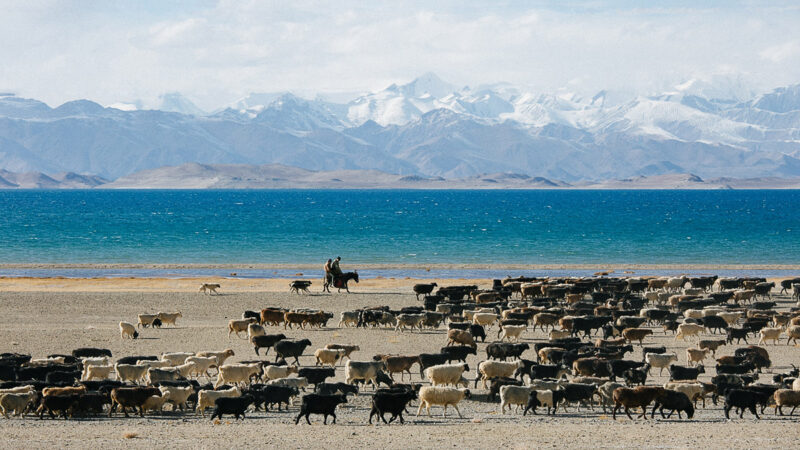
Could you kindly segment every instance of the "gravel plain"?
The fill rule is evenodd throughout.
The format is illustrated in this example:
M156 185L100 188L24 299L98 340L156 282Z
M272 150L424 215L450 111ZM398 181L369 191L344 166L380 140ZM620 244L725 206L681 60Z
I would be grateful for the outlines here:
M295 406L288 412L251 412L243 422L228 418L216 424L193 413L170 412L127 419L121 416L68 420L0 419L0 441L8 448L74 447L135 448L220 448L256 445L285 448L328 448L338 445L401 448L534 448L634 447L795 448L800 437L800 417L777 417L769 407L758 421L747 413L744 419L725 420L721 404L699 408L693 420L663 419L631 421L623 415L614 420L600 408L559 410L554 416L499 413L499 404L485 401L486 392L479 387L460 406L464 419L460 419L450 409L445 419L440 408L434 406L433 417L416 416L416 404L406 415L406 425L368 425L369 395L360 395L338 409L337 425L322 426L322 416L312 416L313 426L293 424L299 407ZM268 332L282 332L291 338L308 337L313 343L301 360L301 366L313 365L313 350L329 343L359 344L362 350L353 354L355 360L367 360L377 353L409 354L434 353L446 343L446 330L397 333L392 330L337 328L339 312L366 306L388 305L394 308L418 304L410 289L416 280L370 280L354 287L352 294L293 295L284 290L287 280L223 284L222 295L210 296L195 292L200 280L130 280L121 282L129 291L112 290L113 280L40 280L24 289L24 280L0 281L0 351L30 353L37 358L53 353L69 353L73 348L86 346L110 348L116 357L135 354L158 354L167 351L235 350L233 361L256 359L248 340L227 336L227 322L247 309L256 310L269 306L317 308L336 314L327 329L285 330L272 327ZM177 327L141 330L141 337L136 341L119 339L118 321L136 322L136 314L179 310L184 314ZM768 345L774 371L786 371L791 363L800 366L800 348L785 345L785 338L780 345ZM694 343L678 341L658 328L645 345L664 345L679 355L679 364L685 364L685 349ZM478 356L469 356L470 380L478 363L485 358L485 344L479 344ZM524 340L532 344L546 339L545 333L526 331ZM491 280L450 280L459 284L476 283L487 287ZM782 310L794 305L788 296L777 297ZM702 380L709 380L715 373L710 358ZM668 378L654 373L647 383L664 383ZM737 346L724 346L718 355L731 355ZM344 368L338 367L336 381L343 381ZM641 359L640 349L627 357ZM771 382L771 374L764 374L761 381ZM533 360L532 350L522 356ZM421 382L417 372L412 381Z

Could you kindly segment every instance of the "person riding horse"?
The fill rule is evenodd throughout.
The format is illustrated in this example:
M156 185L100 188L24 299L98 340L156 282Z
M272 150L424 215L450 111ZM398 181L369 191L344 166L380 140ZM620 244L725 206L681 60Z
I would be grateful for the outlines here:
M341 257L337 256L330 264L326 263L325 268L325 282L323 286L323 292L330 292L330 286L332 285L340 290L343 288L350 292L347 285L348 281L353 280L358 282L358 276L357 272L353 272L343 273L339 265Z

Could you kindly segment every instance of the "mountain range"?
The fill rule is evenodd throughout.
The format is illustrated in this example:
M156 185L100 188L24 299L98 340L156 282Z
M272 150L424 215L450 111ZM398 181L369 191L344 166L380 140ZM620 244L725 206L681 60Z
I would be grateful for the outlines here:
M800 83L757 94L728 79L690 80L666 92L645 96L605 90L585 97L568 91L534 93L505 83L458 88L428 73L409 83L392 86L342 102L321 98L307 99L288 93L255 93L212 113L203 112L178 92L162 96L160 110L138 110L135 103L111 108L86 100L71 101L54 108L40 101L0 93L0 169L15 172L94 174L101 178L87 177L86 183L100 183L163 166L206 165L290 166L309 171L378 171L403 177L467 179L494 173L516 174L578 185L604 180L691 173L700 178L800 177ZM18 184L0 174L8 183Z

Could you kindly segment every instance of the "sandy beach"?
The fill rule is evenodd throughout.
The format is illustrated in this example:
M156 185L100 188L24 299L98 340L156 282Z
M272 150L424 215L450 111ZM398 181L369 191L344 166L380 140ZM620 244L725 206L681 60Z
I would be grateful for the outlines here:
M228 419L216 424L193 413L185 414L170 412L127 419L120 416L70 420L0 419L0 439L10 448L73 447L136 448L169 447L214 448L257 444L283 448L331 447L335 445L432 448L437 447L485 448L490 447L641 447L782 448L793 447L800 436L797 414L792 418L776 416L769 407L758 421L747 413L744 419L725 420L721 404L699 408L693 420L663 419L630 421L624 415L614 420L600 408L560 411L555 416L500 414L499 403L489 403L479 385L472 399L461 403L462 420L449 410L447 418L441 418L441 408L434 407L433 417L415 417L417 402L413 403L405 425L368 425L369 395L360 395L339 409L337 425L323 426L321 416L312 416L313 426L292 424L299 408L295 406L288 412L249 413L245 421ZM351 286L352 294L321 294L316 279L310 296L288 293L288 279L158 279L136 278L92 279L45 278L0 278L0 301L4 307L0 320L2 351L29 353L38 358L53 353L67 353L80 346L109 347L115 356L157 354L168 351L235 350L234 362L256 358L247 340L227 336L227 320L240 317L242 312L270 306L318 308L336 314L328 328L309 330L279 330L291 338L308 337L313 343L301 359L301 366L313 366L313 350L335 342L361 345L361 351L354 354L355 360L367 360L377 353L413 354L437 352L446 342L445 329L399 333L384 329L337 328L339 312L367 306L388 305L394 308L419 304L410 289L419 279L367 279ZM177 327L141 330L140 340L120 340L117 324L121 319L136 323L136 314L178 310L184 314ZM785 345L785 337L780 345L767 345L775 373L800 363L800 347ZM662 345L678 354L679 364L686 364L685 349L696 341L682 342L658 328L645 344ZM474 379L477 364L485 358L485 344L479 344L478 355L469 357L469 379ZM205 295L197 291L201 282L221 283L220 295ZM441 285L474 283L487 288L492 280L434 280ZM546 334L529 330L522 337L529 343L544 341ZM784 311L795 303L786 295L774 297ZM715 373L711 359L701 380L709 380ZM647 383L664 383L668 377L654 373ZM730 355L738 345L724 346L718 355ZM344 368L338 367L336 381L343 381ZM640 348L627 358L642 359ZM771 374L764 374L761 381L771 382ZM126 440L125 433L134 433L137 437ZM531 350L522 357L533 358ZM273 326L267 332L279 332Z

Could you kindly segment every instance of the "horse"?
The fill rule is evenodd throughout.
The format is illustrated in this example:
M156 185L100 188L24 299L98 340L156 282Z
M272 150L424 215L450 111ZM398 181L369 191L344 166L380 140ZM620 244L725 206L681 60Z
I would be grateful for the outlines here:
M332 285L338 289L339 293L343 287L349 294L348 282L352 280L358 283L359 279L358 273L356 271L344 273L340 276L334 276L334 279ZM323 292L330 292L331 283L326 280L323 286Z

